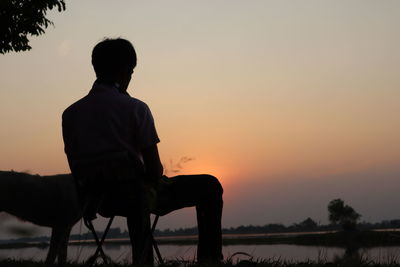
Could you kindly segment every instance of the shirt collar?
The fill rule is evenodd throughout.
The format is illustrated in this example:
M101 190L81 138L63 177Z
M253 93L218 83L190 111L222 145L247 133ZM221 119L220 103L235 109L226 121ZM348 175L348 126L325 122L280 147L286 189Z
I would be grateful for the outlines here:
M118 88L118 84L102 83L104 82L95 81L93 85L91 90L90 90L89 94L100 92L112 92L119 93Z

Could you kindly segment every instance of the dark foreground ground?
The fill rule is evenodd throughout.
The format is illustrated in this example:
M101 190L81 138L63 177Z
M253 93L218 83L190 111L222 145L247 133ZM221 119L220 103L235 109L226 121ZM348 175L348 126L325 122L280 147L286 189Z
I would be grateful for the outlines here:
M334 262L314 262L310 261L306 262L286 262L278 260L245 260L237 262L227 261L220 264L212 264L198 265L194 263L179 261L172 261L158 267L198 267L202 266L207 267L400 267L400 263L396 261L385 263L378 263L366 260L356 259L344 260L342 259ZM2 260L0 263L0 267L50 267L42 262L7 260ZM133 265L123 264L98 264L94 266L103 267L130 267ZM81 264L69 263L64 266L67 267L83 267L87 265ZM50 265L54 267L58 265Z
M304 267L396 267L400 267L400 255L396 255L382 262L375 262L362 257L356 252L360 248L382 246L396 246L400 245L400 233L396 231L392 232L358 231L349 233L340 232L321 234L308 234L289 236L281 235L265 237L247 237L230 239L228 238L224 240L224 244L288 244L320 246L328 246L342 247L346 249L345 255L330 262L324 260L300 262L286 261L278 259L255 259L244 253L238 253L247 260L238 261L235 255L227 259L221 264L207 265L201 265L207 267ZM0 260L0 267L47 267L43 262L7 260ZM178 260L176 261L170 261L166 264L159 267L199 267L199 265L189 262ZM183 244L192 243L196 243L196 239L179 239L171 240L167 239L165 240L158 240L158 243ZM48 246L48 244L3 244L0 248L15 248L27 246ZM95 265L105 267L110 266L119 267L132 266L122 263L110 265L101 264ZM86 264L69 263L64 267L84 267ZM78 242L73 245L80 244Z

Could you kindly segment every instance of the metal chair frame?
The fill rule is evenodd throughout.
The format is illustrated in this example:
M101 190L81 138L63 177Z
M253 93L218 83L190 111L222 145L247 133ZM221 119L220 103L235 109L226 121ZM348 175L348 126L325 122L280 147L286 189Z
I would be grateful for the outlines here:
M103 245L115 216L111 215L106 227L100 240L92 222L95 219L101 203L104 197L104 192L96 192L97 198L94 202L95 206L91 205L89 197L89 202L84 201L83 214L84 212L84 225L91 231L97 245L95 253L87 260L87 264L91 266L96 263L96 262L99 257L107 264L112 263L111 259L105 253L103 249ZM70 164L72 172L75 177L78 189L79 187L79 180L81 184L83 180L80 179L80 169L89 167L90 168L94 166L96 169L99 165L101 170L105 165L109 164L116 168L114 164L118 165L122 164L134 165L134 163L128 152L117 152L112 154L102 155L97 157L80 160L71 161ZM149 245L153 246L160 264L164 263L156 242L153 236L159 217L157 214L151 227L151 231L144 241L145 242L144 247L143 255L141 255L139 264L140 266L144 262L145 254Z
M86 265L93 266L96 262L98 258L101 258L105 264L112 264L112 261L110 257L106 255L103 249L103 245L105 241L106 237L111 226L115 216L111 216L109 220L100 240L91 220L84 219L84 223L87 228L91 231L97 245L95 253L86 261ZM143 254L140 259L141 264L144 260L146 248L151 244L156 254L159 264L164 264L164 261L162 257L155 239L153 235L157 224L158 223L159 215L156 216L151 227L151 231L145 241L145 250Z

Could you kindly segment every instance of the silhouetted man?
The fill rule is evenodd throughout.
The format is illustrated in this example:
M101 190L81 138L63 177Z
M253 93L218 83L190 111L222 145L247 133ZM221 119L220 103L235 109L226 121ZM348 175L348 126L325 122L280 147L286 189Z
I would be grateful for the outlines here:
M73 162L86 159L102 157L123 151L129 154L134 173L130 182L115 180L116 187L108 193L104 205L112 206L116 214L126 216L133 249L133 264L140 262L140 255L149 226L148 215L144 220L137 220L137 214L146 214L146 210L156 214L163 215L180 208L196 206L199 237L197 257L199 262L214 262L222 260L222 250L221 233L222 195L223 189L215 177L208 175L194 175L178 176L170 178L163 176L163 169L157 147L159 140L150 110L144 102L132 97L126 92L136 65L136 53L131 43L123 39L106 39L95 46L92 53L92 62L97 78L89 94L67 108L63 114L63 135L66 153L71 167ZM143 203L138 204L137 194L146 195L147 204L143 213ZM146 264L152 265L152 250L149 245ZM156 198L151 198L151 192L156 192ZM138 176L143 183L137 184Z

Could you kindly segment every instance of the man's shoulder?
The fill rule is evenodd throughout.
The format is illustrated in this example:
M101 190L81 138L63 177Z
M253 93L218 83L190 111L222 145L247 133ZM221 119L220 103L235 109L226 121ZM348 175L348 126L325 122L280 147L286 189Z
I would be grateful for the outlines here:
M117 95L113 95L109 100L110 105L115 107L115 105L122 107L123 109L132 111L132 112L141 114L144 113L148 113L150 110L147 104L143 101L139 99L126 94L121 94ZM93 102L90 94L75 102L69 106L65 109L62 115L63 118L67 118L67 117L80 111L83 109L91 108L92 107L99 103L91 103Z
M136 118L136 119L141 120L145 119L144 118L148 119L151 117L152 120L152 113L148 105L143 101L134 97L130 97L129 95L130 109Z
M62 117L64 118L68 116L68 115L73 113L78 109L80 108L78 107L84 103L87 96L85 96L72 104L66 108L63 112Z
M129 99L129 103L133 106L137 108L143 108L148 109L148 105L143 101L134 97L128 96L127 96Z

